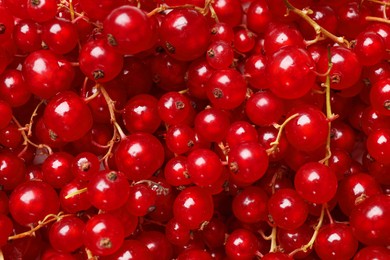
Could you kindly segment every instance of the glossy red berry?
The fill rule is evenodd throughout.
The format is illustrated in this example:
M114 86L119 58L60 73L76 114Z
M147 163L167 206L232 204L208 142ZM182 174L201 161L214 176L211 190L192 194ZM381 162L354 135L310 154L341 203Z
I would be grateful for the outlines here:
M269 198L268 205L268 210L271 217L275 225L281 228L289 230L298 228L303 225L307 218L309 212L308 210L308 206L306 203L295 190L291 189L279 189Z
M227 70L218 70L214 72L208 81L206 87L206 93L208 98L214 107L222 109L233 109L241 105L244 101L246 96L247 86L246 82L243 77L238 71L231 69Z
M55 55L52 51L46 50L38 50L28 55L24 61L22 71L23 76L29 90L38 97L44 99L49 99L59 92L70 89L72 81L74 77L74 71L72 66L68 61L61 57Z
M45 109L43 118L45 124L51 133L53 140L57 136L68 142L77 140L84 136L92 127L92 116L87 104L75 93L70 91L66 91L58 94L50 100Z
M367 140L367 149L370 155L371 156L377 161L384 164L388 163L388 160L390 152L390 129L382 128L383 129L378 129L371 132L368 137Z
M236 229L229 235L226 241L225 246L225 251L228 256L234 259L253 259L256 254L259 247L259 243L257 238L251 231L244 229Z
M335 223L323 226L319 231L318 235L314 244L314 248L319 257L323 259L331 259L333 258L348 259L352 258L355 254L357 250L358 246L358 241L353 235L351 227L347 225L339 223Z
M268 198L267 194L259 187L250 186L244 189L238 194L234 198L232 202L232 208L234 216L239 220L245 223L254 223L266 220L268 216L268 210L267 206Z
M368 198L355 207L350 216L350 223L354 236L361 242L367 245L372 245L385 246L390 243L390 239L388 235L390 231L390 224L387 220L390 213L390 197L386 195L381 195L372 196Z
M94 41L90 41L84 44L80 51L79 58L80 68L83 73L90 79L94 81L101 82L107 82L115 78L119 74L123 67L123 56L117 53L115 49L109 45L103 40L96 40Z
M144 216L150 212L154 211L154 205L156 200L156 196L157 196L156 192L149 187L144 185L135 185L131 187L130 186L129 192L128 199L126 203L126 210L131 214L137 216Z
M31 93L25 81L21 72L17 70L7 70L1 74L0 79L0 93L1 99L8 103L12 107L18 107L23 105L27 103L31 97Z
M274 124L279 122L281 118L284 113L284 104L283 100L276 96L272 92L266 91L260 91L250 96L245 105L245 112L248 117L255 125L260 126L266 126Z
M200 137L206 141L211 142L218 142L223 140L226 135L230 122L228 115L225 111L215 108L210 108L199 112L196 116L194 122L194 127L196 132Z
M316 77L313 70L314 70L315 66L314 62L306 50L298 47L294 45L295 46L289 46L281 49L272 55L269 59L267 65L268 78L272 79L270 82L270 90L277 96L284 99L292 99L301 97L308 93L314 85Z
M260 179L265 173L268 167L268 163L269 161L268 156L265 150L259 143L255 142L245 142L237 145L230 150L228 156L228 162L230 170L230 175L233 180L238 182L238 184L245 185L251 184Z
M296 173L294 180L294 184L297 192L304 199L310 202L317 203L324 203L329 201L335 196L337 189L338 183L337 178L334 172L327 166L323 164L316 162L309 162L300 167Z
M97 174L100 168L100 163L99 159L95 154L88 152L83 152L74 157L71 163L71 170L74 176L79 179L82 180L87 181L91 179L95 174Z
M115 161L118 169L124 173L128 179L136 181L150 178L156 170L157 170L161 167L164 161L164 148L158 139L152 135L147 133L134 133L121 140L115 152Z
M330 71L331 85L331 89L342 90L348 88L352 86L357 83L360 77L362 70L362 66L358 59L357 55L352 51L344 47L338 46L330 48L331 56L332 67ZM325 52L320 58L317 64L317 69L320 73L328 71L328 56Z
M87 194L90 201L92 205L101 210L109 211L110 210L114 210L119 208L125 204L129 196L130 192L130 187L128 181L126 177L122 172L105 170L98 173L91 178L87 186Z
M176 220L186 226L190 229L200 229L201 225L210 220L213 214L214 210L214 206L211 195L206 191L199 187L189 187L179 193L174 202L173 207L173 213Z
M300 106L292 109L287 115L287 117L296 115L292 120L288 122L285 128L285 132L287 140L292 146L298 150L306 152L311 152L325 145L326 143L329 131L328 121L323 112L316 107L308 106Z
M55 249L61 252L66 252L71 253L79 248L83 245L83 241L82 237L85 225L85 223L79 218L75 216L67 216L60 219L51 226L49 230L49 237L50 245Z
M62 188L66 184L73 180L74 176L71 170L71 164L74 157L68 153L64 152L57 152L48 156L42 164L43 180L55 188Z
M338 200L338 204L340 208L345 215L349 216L354 208L359 204L360 200L369 197L383 193L382 192L379 183L371 175L363 173L357 173L350 176L345 177L339 184L337 196Z
M371 87L370 94L370 99L372 107L376 110L377 113L381 115L388 116L390 115L390 92L389 88L390 86L390 82L387 78L380 81L379 81Z
M186 61L197 59L206 52L210 39L210 29L207 20L202 14L195 10L187 8L183 9L174 9L164 17L163 16L159 31L161 43L160 43L167 53L176 59ZM198 37L188 37L188 35L195 35Z
M203 187L211 185L217 181L221 176L223 171L223 167L222 163L220 159L216 153L208 149L199 148L192 151L187 157L187 166L188 174L191 180L195 185Z
M118 218L108 213L102 213L94 216L87 221L83 234L83 241L85 246L90 250L92 254L96 255L101 256L109 255L115 253L122 245L124 241L124 232L122 224Z
M25 2L27 3L26 7L29 18L37 22L44 22L54 18L57 12L57 2L54 0L30 0Z
M107 38L107 42L119 52L123 54L135 54L150 48L155 44L156 38L155 26L154 23L153 18L148 17L144 11L136 7L127 5L123 5L113 10L108 14L103 23L103 29Z
M141 94L135 96L128 101L125 106L122 115L123 121L126 128L130 133L138 132L142 132L153 133L157 130L161 123L160 117L158 113L158 100L154 96L146 94Z
M15 221L24 226L31 224L37 223L39 221L43 220L43 218L49 214L57 214L59 210L59 201L58 196L55 190L48 184L44 182L40 181L26 181L15 188L12 192L10 196L10 200L9 208L11 215Z

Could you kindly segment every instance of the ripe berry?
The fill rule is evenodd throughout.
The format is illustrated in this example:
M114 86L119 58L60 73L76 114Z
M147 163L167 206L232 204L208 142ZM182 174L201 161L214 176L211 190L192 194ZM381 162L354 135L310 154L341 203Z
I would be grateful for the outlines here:
M50 100L45 109L43 117L45 124L51 133L52 139L55 139L57 136L68 142L77 140L84 136L91 128L93 122L91 113L86 103L76 94L70 91L66 91L58 94Z
M47 50L38 50L28 55L24 61L22 71L23 76L29 90L38 97L44 99L49 99L59 92L70 89L72 81L74 77L74 71L72 66L68 61L61 57L56 55L51 51Z
M335 174L329 167L317 162L309 162L300 167L296 173L294 180L295 187L297 192L304 199L310 202L317 203L324 203L329 201L335 196L337 189L338 183L337 178Z
M125 175L121 172L104 170L98 173L91 178L87 186L87 194L90 201L92 205L101 210L109 211L110 210L114 210L119 208L125 204L129 196L130 192L130 187Z
M90 250L92 254L100 256L104 256L112 254L116 252L122 245L124 241L124 232L122 224L118 218L108 213L104 213L102 214L98 214L94 216L87 221L83 234L83 241L85 246Z
M206 222L210 220L213 214L214 207L211 195L206 191L199 187L189 187L179 193L174 202L173 207L173 213L176 220L186 226L190 229L199 229Z
M186 9L174 9L162 18L161 24L159 29L161 44L168 54L176 59L186 61L193 60L199 57L205 53L209 44L210 36L210 29L207 21L205 17L197 11L188 8ZM188 37L188 35L196 35L196 37Z
M141 132L132 134L121 140L115 152L115 161L119 170L125 174L128 179L136 181L150 178L156 170L157 170L161 167L164 161L164 148L157 138L150 134Z
M9 208L11 215L16 222L24 226L37 223L39 221L43 220L43 218L49 214L57 214L59 210L59 201L58 196L55 190L48 184L44 182L40 181L26 181L15 188L12 192L10 196L9 204L10 208Z

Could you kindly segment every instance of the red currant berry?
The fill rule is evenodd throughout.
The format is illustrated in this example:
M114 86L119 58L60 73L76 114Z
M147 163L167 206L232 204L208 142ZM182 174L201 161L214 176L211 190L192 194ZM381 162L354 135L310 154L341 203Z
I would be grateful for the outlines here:
M79 248L83 245L83 241L82 237L85 226L84 222L79 218L75 216L67 216L60 219L51 226L49 230L49 237L50 245L55 249L61 252L66 252L71 253Z
M173 207L173 213L176 220L186 226L190 229L198 229L203 224L211 219L214 211L214 206L212 198L210 194L206 191L199 187L196 186L187 188L179 193L174 202Z
M91 113L86 103L74 92L66 91L58 94L50 100L45 109L43 117L44 118L44 122L47 127L52 133L54 140L57 136L68 142L77 140L84 136L91 128L93 122Z
M331 200L335 195L337 190L338 182L337 178L334 172L327 166L323 164L316 162L309 162L300 167L296 173L294 183L296 190L302 198L310 202L317 203L325 203Z
M10 208L9 208L11 215L15 221L24 226L36 223L44 219L44 217L50 214L57 214L59 210L59 201L58 196L55 190L48 184L44 182L40 181L26 181L15 188L12 192L10 196L9 204Z
M118 250L122 245L124 241L124 230L122 224L118 218L108 213L102 213L104 214L99 214L92 217L87 221L83 234L83 241L85 246L90 250L93 255L104 256L112 254L118 251Z
M101 210L109 211L110 210L114 210L119 208L125 204L129 196L130 192L130 187L126 177L123 173L115 171L102 171L92 177L87 186L87 194L90 201L92 205Z
M118 169L124 173L128 179L136 181L150 178L156 170L157 170L161 167L164 161L164 148L158 139L152 135L147 133L134 133L121 140L115 153L115 161Z

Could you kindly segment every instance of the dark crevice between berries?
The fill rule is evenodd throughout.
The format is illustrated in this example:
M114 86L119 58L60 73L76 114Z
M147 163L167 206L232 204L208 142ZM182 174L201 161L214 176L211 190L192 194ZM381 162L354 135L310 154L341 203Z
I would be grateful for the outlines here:
M4 24L0 24L0 34L4 34L6 31L6 26Z

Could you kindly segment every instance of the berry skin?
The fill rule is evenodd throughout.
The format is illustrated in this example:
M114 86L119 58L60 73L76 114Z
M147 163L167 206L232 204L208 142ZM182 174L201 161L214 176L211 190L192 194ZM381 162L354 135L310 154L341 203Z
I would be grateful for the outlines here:
M123 67L123 57L115 51L115 49L102 40L88 42L83 46L80 52L79 58L80 68L85 75L92 80L99 82L107 82L115 78L119 74Z
M214 207L211 195L206 191L201 188L195 186L187 188L179 193L174 202L173 209L173 213L175 218L184 225L191 229L198 229L205 222L210 220L214 211Z
M9 203L10 208L9 208L11 215L16 222L24 226L36 223L44 218L47 214L54 214L58 213L59 209L59 201L58 196L55 190L48 184L44 182L40 181L26 181L15 188L12 192L10 196Z
M388 220L390 212L390 196L380 194L380 195L373 196L366 199L359 204L355 208L351 213L350 218L350 224L352 228L352 232L357 239L364 244L369 245L386 246L390 244L390 239L388 235L390 231L390 224Z
M52 139L56 139L57 136L68 142L77 140L84 136L91 128L93 121L91 113L87 105L76 93L70 91L66 91L60 93L51 99L45 109L43 118L46 126L51 132Z
M130 192L130 187L126 177L122 172L110 171L105 170L98 173L91 178L88 184L87 189L87 194L92 205L101 210L109 211L117 209L124 205L126 202Z
M270 90L277 96L284 99L292 99L299 98L307 94L314 85L316 77L313 71L315 66L314 62L305 49L294 46L289 46L281 49L272 55L267 63L268 78L271 79L270 84Z
M85 246L95 255L104 256L112 254L118 250L122 245L124 241L124 230L122 224L118 218L108 213L102 213L94 216L87 221L83 234L83 241Z
M265 173L268 167L269 160L268 156L265 150L259 143L255 142L244 142L237 145L231 149L228 155L228 162L230 170L230 175L232 179L238 184L243 185L248 185L253 183L261 178Z
M205 53L209 44L210 36L210 29L205 17L197 11L190 9L174 9L164 17L162 17L162 21L159 29L161 44L168 54L177 60L188 61L198 58ZM191 35L197 35L197 37L188 37Z
M59 92L70 89L73 78L75 73L70 63L66 60L56 55L52 51L46 50L39 50L30 54L25 59L23 64L22 73L29 90L35 95L43 99L49 99Z
M317 162L310 162L305 164L300 168L298 170L295 176L294 181L295 187L299 195L304 199L310 202L317 203L324 203L329 201L335 196L337 189L338 183L337 178L335 174L329 167Z
M161 167L164 161L164 148L157 138L150 134L141 132L132 134L121 140L115 153L115 161L118 169L124 173L128 179L136 181L150 178L156 170L157 170Z

